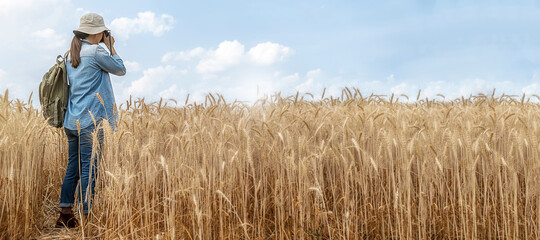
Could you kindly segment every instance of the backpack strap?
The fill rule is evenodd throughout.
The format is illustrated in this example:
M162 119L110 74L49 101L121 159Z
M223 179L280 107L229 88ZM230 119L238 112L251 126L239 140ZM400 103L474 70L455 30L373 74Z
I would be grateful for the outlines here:
M58 55L56 59L56 62L58 65L62 63L63 60L59 60L63 58L62 57L61 55Z
M70 52L70 50L66 51L66 52L63 57L63 61L65 65L64 66L67 64L66 59L67 61L67 57ZM69 80L67 74L66 68L65 67L63 68L66 80L67 85L69 86ZM59 56L60 58L60 55Z
M64 63L67 59L67 57L70 52L70 50L66 51L66 52L63 57L63 58Z
M66 59L70 51L69 49L64 55L62 58L62 55L58 55L56 59L57 64L62 64L60 63L65 62ZM62 60L59 59L63 58L62 59Z

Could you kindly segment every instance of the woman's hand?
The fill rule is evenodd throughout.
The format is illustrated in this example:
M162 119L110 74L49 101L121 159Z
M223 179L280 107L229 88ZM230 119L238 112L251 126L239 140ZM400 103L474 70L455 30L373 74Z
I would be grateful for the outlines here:
M116 50L115 52L114 46L115 40L113 36L109 34L109 36L105 36L104 34L103 39L105 45L106 45L109 50L111 54L112 55L116 55Z
M103 40L104 43L110 50L112 46L113 48L113 46L115 42L115 40L113 36L109 34L109 36L106 36L104 33Z

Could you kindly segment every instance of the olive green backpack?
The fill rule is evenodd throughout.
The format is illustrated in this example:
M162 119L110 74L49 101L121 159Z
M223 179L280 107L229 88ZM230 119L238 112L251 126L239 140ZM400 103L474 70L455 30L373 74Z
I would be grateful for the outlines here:
M43 117L47 120L48 124L59 129L63 126L64 117L66 112L69 98L69 88L66 69L66 65L65 61L69 51L64 54L64 56L58 55L56 59L56 64L51 67L47 73L45 73L39 87L39 99L41 104Z

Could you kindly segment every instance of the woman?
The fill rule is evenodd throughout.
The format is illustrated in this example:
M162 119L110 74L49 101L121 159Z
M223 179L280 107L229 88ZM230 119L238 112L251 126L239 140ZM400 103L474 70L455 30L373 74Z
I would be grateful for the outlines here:
M80 178L79 197L79 202L82 206L83 219L86 219L90 210L94 192L96 170L98 161L101 156L101 150L92 153L92 134L97 128L99 145L103 145L103 130L100 126L103 120L108 121L112 128L116 128L118 116L116 108L114 95L110 79L109 73L121 76L125 75L126 70L122 60L117 54L114 45L114 38L108 34L109 30L104 24L103 18L99 15L94 13L89 13L81 16L79 29L73 31L75 35L72 41L66 64L66 68L69 85L69 100L64 122L65 133L68 139L69 159L64 179L62 184L60 204L61 212L56 224L57 227L78 227L78 222L73 213L72 208L74 203L77 184ZM104 43L109 50L109 52L99 45L100 41Z

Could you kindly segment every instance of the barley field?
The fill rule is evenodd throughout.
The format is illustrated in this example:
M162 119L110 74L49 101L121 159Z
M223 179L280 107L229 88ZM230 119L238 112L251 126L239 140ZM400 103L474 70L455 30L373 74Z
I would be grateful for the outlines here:
M442 94L435 99L421 99L417 96L386 96L362 94L358 89L345 88L338 98L322 95L302 94L283 97L277 94L249 105L241 102L226 102L221 95L207 95L203 103L187 103L182 107L173 107L175 99L149 103L140 99L119 103L119 128L114 133L106 126L103 156L99 163L94 212L87 226L75 230L51 229L57 217L60 188L67 162L67 141L63 130L48 127L39 112L26 100L10 99L8 91L0 95L0 239L332 239L540 239L540 104L525 96L483 94L446 100Z

